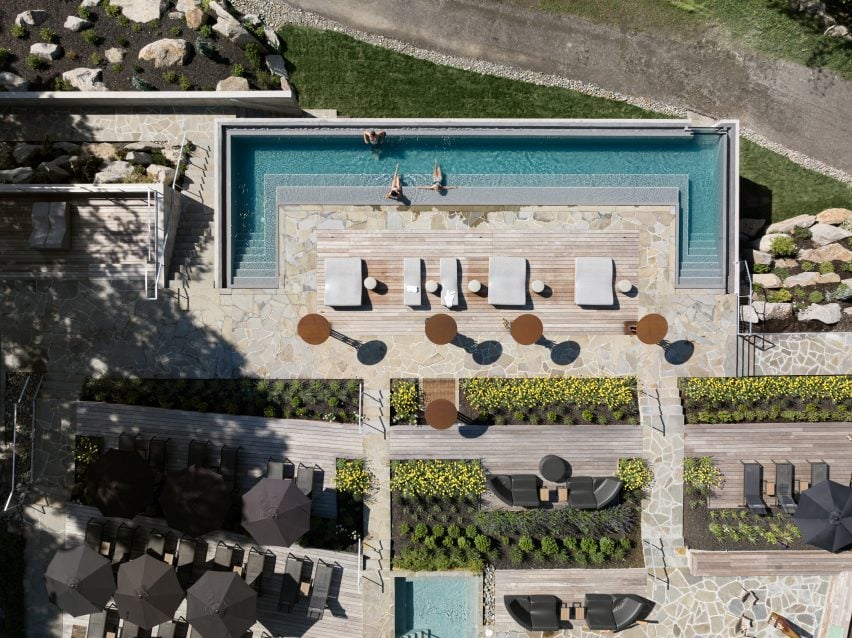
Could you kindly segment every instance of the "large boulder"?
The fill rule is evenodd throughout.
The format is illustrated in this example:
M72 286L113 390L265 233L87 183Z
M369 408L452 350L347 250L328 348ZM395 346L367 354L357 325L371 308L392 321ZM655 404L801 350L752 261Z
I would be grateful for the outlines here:
M807 228L813 225L816 221L816 217L813 215L800 215L770 225L766 230L766 234L775 233L790 233L797 227Z
M147 175L152 178L157 182L170 184L174 178L175 173L175 169L166 166L155 164L150 164L146 170Z
M757 247L761 251L766 252L770 252L771 244L773 240L777 237L781 237L788 236L783 233L772 233L770 234L766 234L760 238Z
M152 156L148 153L144 151L130 151L125 155L125 160L135 164L137 164L148 167L153 161Z
M81 148L80 144L64 141L56 141L58 142L53 142L52 147L54 149L70 155L76 154L80 152Z
M121 64L123 61L126 54L126 49L118 47L112 47L104 51L104 55L107 61L111 64Z
M750 240L756 238L765 224L765 221L761 219L749 218L740 218L740 232L747 236ZM274 56L266 56L270 58ZM282 65L283 63L283 57L282 59Z
M54 183L65 182L70 176L70 156L63 155L48 162L42 162L38 167L38 172L45 174L49 183Z
M274 55L265 55L264 60L265 64L270 73L280 77L287 78L288 76L284 59L281 55L276 54Z
M133 142L125 145L124 148L125 151L141 151L148 152L155 149L159 149L161 146L160 144L153 142L138 141L140 142Z
M852 219L852 210L841 208L831 208L823 211L816 215L817 222L827 224L838 225L848 219Z
M29 87L28 81L24 78L14 73L6 71L0 72L0 87L6 91L12 92L27 91Z
M107 87L102 83L102 69L98 68L89 68L82 67L69 70L62 73L62 79L80 91L108 91Z
M152 61L156 69L159 68L184 64L190 52L189 44L186 40L175 38L166 38L147 44L139 51L138 58L141 60Z
M13 156L13 145L7 142L0 141L0 170L4 170L14 168L17 166Z
M759 301L755 301L752 305L759 316L763 321L774 320L782 320L791 319L793 312L793 307L792 303L778 303Z
M194 6L196 7L191 7L184 11L182 15L188 27L192 29L198 29L206 22L206 14L200 7Z
M841 311L839 303L832 303L828 304L813 304L802 310L797 313L797 319L800 321L807 321L816 320L828 325L832 325L838 323L841 319Z
M93 8L98 6L100 2L100 0L82 0L81 2L81 6L88 8Z
M177 0L175 7L176 10L185 12L191 8L195 8L200 6L202 0Z
M820 274L817 284L827 284L840 283L841 279L839 274L835 273L827 273L823 274Z
M792 288L796 286L800 286L804 287L816 285L819 283L820 274L817 272L804 272L785 278L783 285L786 288Z
M160 18L165 10L167 4L167 0L111 0L111 4L120 7L123 13L129 20L140 23L147 23Z
M84 143L82 146L83 153L107 161L117 159L117 149L113 144L105 142L99 143Z
M801 251L798 259L821 263L828 261L839 261L848 262L852 261L852 251L845 248L840 244L836 243L823 246L818 248Z
M63 24L64 28L74 32L78 32L92 27L93 23L87 20L74 16L68 16Z
M775 260L774 264L775 268L794 268L799 265L797 259L787 258L781 258Z
M41 152L42 146L38 144L20 143L15 145L12 155L15 161L18 165L26 165L32 162Z
M231 76L218 82L215 90L223 92L230 91L246 91L250 90L248 79L241 77Z
M34 172L32 168L28 167L19 167L14 169L0 170L0 183L7 183L14 184L27 183L31 182Z
M812 235L812 241L819 246L822 246L842 240L852 236L852 232L833 225L822 223L817 223L810 228Z
M30 50L30 54L49 62L61 58L63 54L62 48L58 44L41 42L31 45Z
M230 40L242 48L256 40L240 23L237 19L228 12L219 2L211 1L208 6L216 14L216 21L212 28L222 36Z
M39 26L47 20L49 15L45 10L34 9L36 10L28 10L17 14L14 23L20 26Z
M280 39L274 30L270 26L263 24L263 30L264 36L267 41L269 47L276 51L281 50L281 43Z
M133 166L128 162L119 160L108 163L104 169L96 174L94 180L94 184L116 183L126 181L134 172Z
M761 286L766 289L779 289L783 286L781 280L777 275L770 273L766 274L757 274L753 275L753 282L756 284Z
M752 262L753 264L771 265L773 261L771 254L761 251L755 250L751 251Z

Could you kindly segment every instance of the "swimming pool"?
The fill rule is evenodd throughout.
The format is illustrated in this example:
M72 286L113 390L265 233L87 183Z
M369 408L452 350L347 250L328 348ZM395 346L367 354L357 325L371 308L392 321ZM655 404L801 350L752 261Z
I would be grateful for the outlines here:
M403 189L413 205L434 203L433 193L415 188L429 185L434 162L440 163L447 185L457 187L443 205L507 203L538 204L652 203L636 198L649 192L655 204L663 203L659 192L675 192L680 218L678 245L679 276L720 280L724 274L724 237L729 158L729 134L725 128L672 128L643 135L635 130L591 128L584 134L516 129L389 129L385 142L376 150L364 145L359 128L330 131L303 127L298 130L242 130L229 138L231 246L232 250L231 277L276 274L277 203L350 204L387 204L382 198L397 163L403 176ZM621 203L616 197L634 197Z
M395 577L395 638L426 635L432 638L476 638L479 626L480 604L479 583L477 578L467 575L428 575L413 577Z

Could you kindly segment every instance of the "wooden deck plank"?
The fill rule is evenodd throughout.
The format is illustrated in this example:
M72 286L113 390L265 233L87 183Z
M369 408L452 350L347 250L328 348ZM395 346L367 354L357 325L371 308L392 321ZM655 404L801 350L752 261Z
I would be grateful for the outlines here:
M440 280L439 263L442 257L457 257L461 268L459 308L452 311L462 334L494 333L504 330L503 319L511 319L524 312L535 312L544 322L545 336L575 332L622 334L624 321L635 321L638 317L637 298L616 294L617 304L612 308L582 308L574 304L574 259L579 256L610 256L615 260L616 279L636 280L639 264L639 234L635 231L591 231L572 233L552 233L523 231L489 232L412 230L408 231L321 231L317 232L317 268L318 312L329 317L335 329L345 334L415 334L423 332L423 322L430 312L446 312L437 296L424 294L425 304L417 309L403 305L403 258L420 257L426 269L421 288L427 279ZM528 259L528 283L539 278L549 287L545 296L529 292L526 306L521 308L496 308L488 303L486 294L475 295L467 290L468 281L475 279L488 286L488 259L492 256L519 256ZM325 282L324 260L332 257L359 257L364 260L365 274L376 278L382 285L375 291L365 292L365 303L357 310L334 309L321 303Z
M691 573L696 576L770 576L793 575L829 575L852 570L852 554L837 554L816 550L739 551L733 552L689 550L689 561Z

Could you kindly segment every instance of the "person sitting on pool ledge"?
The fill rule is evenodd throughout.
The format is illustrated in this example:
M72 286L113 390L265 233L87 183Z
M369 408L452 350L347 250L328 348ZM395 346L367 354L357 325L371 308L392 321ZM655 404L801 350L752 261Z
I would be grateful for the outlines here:
M397 163L395 169L392 179L391 187L387 194L385 195L385 199L390 199L401 200L402 196L401 185L400 179L398 171L399 163Z
M369 130L363 130L363 139L365 144L372 146L376 146L380 144L384 141L386 135L386 131L376 131L371 129Z
M430 187L422 186L416 187L419 189L432 190L438 192L458 187L448 187L443 185L443 173L436 159L432 174L432 182Z

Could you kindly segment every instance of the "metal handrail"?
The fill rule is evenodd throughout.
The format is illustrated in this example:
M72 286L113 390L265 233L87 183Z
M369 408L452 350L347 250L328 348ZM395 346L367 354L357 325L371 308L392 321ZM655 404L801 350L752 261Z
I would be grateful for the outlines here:
M30 376L28 375L18 399L13 406L13 426L12 457L11 480L10 490L3 509L4 512L8 510L13 495L14 495L16 484L17 434L17 417L18 407L22 401L30 380Z
M360 593L361 591L362 567L363 556L362 555L362 540L359 535L357 538L357 553L358 557L357 566L357 592Z
M745 270L746 278L748 282L748 307L753 308L752 302L753 298L753 281L747 261L737 261L738 267L743 266ZM748 330L747 334L750 338L753 334L753 325L751 321L748 321ZM738 305L738 311L740 315L739 319L742 320L742 310L743 306L740 302ZM738 334L742 335L746 333L742 332L741 326L738 324ZM738 296L740 301L742 301L743 295L739 291ZM739 275L738 277L738 286L739 284Z
M176 181L179 173L180 167L180 163L183 157L185 144L186 140L186 132L184 132L181 141L180 147L180 151L176 165L174 174L173 178L172 189L174 190L176 187Z
M359 435L363 433L362 429L363 417L363 379L359 384L359 392L358 415L358 427Z
M40 389L44 379L44 375L40 376L33 396L31 408L31 422L30 445L30 483L34 483L34 461L36 418L36 403Z

